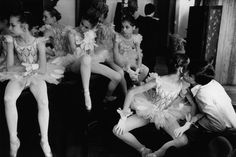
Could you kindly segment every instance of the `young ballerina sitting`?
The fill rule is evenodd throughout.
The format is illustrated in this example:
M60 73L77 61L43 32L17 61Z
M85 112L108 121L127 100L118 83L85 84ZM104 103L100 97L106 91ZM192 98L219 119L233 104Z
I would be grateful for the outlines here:
M98 20L98 18L93 16L93 14L85 14L82 19L80 23L80 26L73 29L68 30L68 36L69 46L68 44L69 52L64 56L59 56L55 58L55 59L50 62L54 63L52 64L61 65L67 68L65 69L76 73L80 73L81 75L84 92L84 95L86 108L89 112L91 110L92 106L89 89L89 84L91 72L91 56L94 52L94 49L96 45L95 40L96 35L93 29L97 24Z
M126 16L122 18L122 30L121 34L117 34L114 45L114 60L116 64L120 66L120 68L127 72L132 80L136 82L140 82L144 80L147 75L149 70L146 66L142 64L142 55L140 47L140 44L142 40L142 36L139 34L133 34L134 31L136 27L135 26L135 22L133 18L134 17Z
M182 136L185 133L188 138L189 142L192 142L198 138L205 133L221 133L227 130L232 129L236 129L236 114L234 109L230 98L224 89L224 87L214 79L214 72L211 65L208 64L196 73L193 73L193 77L185 78L188 82L195 86L191 90L193 94L197 104L199 111L199 113L192 117L188 119L185 125L175 130L176 137Z
M64 69L58 66L46 64L45 45L43 39L33 37L30 32L31 26L31 20L29 13L18 13L10 15L10 24L9 29L13 36L6 36L7 48L7 62L6 71L0 73L0 81L9 80L5 90L4 100L5 104L5 110L7 123L9 131L10 139L10 157L16 157L18 149L20 146L20 142L17 136L17 127L18 117L16 105L16 102L21 93L25 88L29 88L36 100L38 105L38 120L40 129L41 141L41 147L46 157L52 157L52 155L48 139L49 112L48 103L47 86L45 81L56 84L59 83L57 79L61 78ZM14 58L14 54L15 52L20 64L18 64Z
M114 128L113 131L116 136L135 149L141 153L142 157L155 157L164 156L166 150L172 146L179 147L186 144L186 136L180 136L176 138L174 134L174 130L179 127L178 119L184 119L186 115L190 113L194 114L196 112L192 108L194 104L191 96L187 89L189 84L185 82L182 78L184 74L189 63L189 59L183 54L175 54L172 64L172 68L170 70L170 74L162 76L159 76L155 73L151 73L145 84L132 88L128 93L125 99L124 105L122 110L118 108L118 112L121 117L118 123ZM151 153L152 151L139 142L134 135L132 135L130 131L148 124L149 123L154 123L157 129L162 128L173 138L172 140L167 142L159 149L153 153ZM132 114L131 109L135 110L135 114Z
M119 68L119 66L114 63L113 56L113 39L115 35L115 32L111 24L105 24L105 19L107 15L108 11L108 7L104 2L100 1L95 1L96 3L92 5L94 7L90 7L87 12L90 14L94 14L94 16L97 16L100 22L98 24L95 29L96 31L96 41L97 47L95 47L94 53L91 55L92 59L91 71L92 73L96 73L104 76L110 79L110 81L108 85L108 87L104 100L104 102L114 101L117 97L113 95L114 92L116 88L120 82L122 77L122 74L118 72L120 71L113 70ZM128 91L124 90L124 94L128 93L126 92Z
M45 25L42 28L41 26L41 31L42 29L44 33L44 37L48 38L49 39L48 42L47 53L47 57L52 59L57 57L60 56L65 56L68 52L69 51L68 44L69 46L68 37L68 31L73 27L69 26L65 26L58 22L61 18L61 14L54 8L46 8L43 13L43 21Z
M73 27L63 25L59 23L61 16L60 12L59 12L54 8L45 8L43 12L43 19L44 25L40 27L34 27L31 32L35 36L41 36L45 37L46 43L46 50L47 60L49 60L49 61L59 56L65 56L68 52L68 38L67 40L68 31Z

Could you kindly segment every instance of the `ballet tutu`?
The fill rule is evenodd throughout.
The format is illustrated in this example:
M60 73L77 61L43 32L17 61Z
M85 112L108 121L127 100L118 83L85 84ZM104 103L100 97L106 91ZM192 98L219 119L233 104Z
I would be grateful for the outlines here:
M153 104L153 103L149 98L149 101L147 97L144 92L143 94L139 94L134 97L134 99L131 104L131 107L134 111L135 109L136 114L141 117L148 120L153 123L155 123L156 127L161 128L159 127L164 127L168 124L169 126L169 122L174 120L185 119L185 116L190 113L191 109L191 106L183 100L177 103L165 108L162 107L162 103L164 103L160 100L158 104Z
M0 81L2 82L8 80L19 80L25 82L27 86L28 85L32 82L36 80L43 80L49 83L54 84L58 84L63 76L65 69L64 67L48 63L46 68L47 68L46 72L44 74L38 73L37 72L38 67L39 69L39 65L37 64L24 64L24 63L20 65L16 65L14 69L17 69L14 71L7 71L6 68L1 72L0 73Z

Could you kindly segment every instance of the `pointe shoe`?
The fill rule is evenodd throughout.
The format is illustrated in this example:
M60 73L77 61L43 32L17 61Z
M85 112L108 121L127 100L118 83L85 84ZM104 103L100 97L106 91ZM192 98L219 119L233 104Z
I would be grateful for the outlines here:
M91 99L89 91L85 91L84 94L85 104L87 111L91 111L92 107Z
M11 141L10 144L10 157L16 157L17 155L18 150L20 146L20 142L18 138L14 141Z
M149 154L152 152L151 149L149 149L145 147L144 147L140 149L140 152L142 157L146 157L148 153Z
M45 156L46 157L53 157L53 155L51 151L51 149L48 142L42 142L42 140L40 144Z

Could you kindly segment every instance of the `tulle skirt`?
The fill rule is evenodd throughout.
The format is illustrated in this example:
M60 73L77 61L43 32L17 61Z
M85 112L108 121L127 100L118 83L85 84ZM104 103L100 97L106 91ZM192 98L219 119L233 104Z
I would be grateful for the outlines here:
M92 59L93 62L104 63L105 61L112 62L113 62L113 52L111 51L114 51L110 48L109 48L105 45L100 45L97 47L95 47L95 50L93 54L91 55Z
M165 127L166 125L170 125L169 123L176 120L183 119L184 119L187 114L190 113L191 109L191 106L187 103L184 100L184 99L176 104L172 104L166 108L162 108L161 105L162 104L155 104L149 99L145 93L143 93L135 96L131 104L131 108L135 110L137 115L145 119L150 120L150 122L155 123L156 127L160 128L161 127Z
M47 63L47 68L46 73L42 74L38 73L33 72L35 71L30 72L26 72L23 66L22 65L18 65L17 64L16 69L20 69L13 72L6 71L6 68L0 72L0 81L2 82L6 80L20 80L27 83L25 84L28 85L31 83L31 82L39 80L43 80L49 83L54 84L58 84L63 76L65 69L64 67L56 65L49 63Z

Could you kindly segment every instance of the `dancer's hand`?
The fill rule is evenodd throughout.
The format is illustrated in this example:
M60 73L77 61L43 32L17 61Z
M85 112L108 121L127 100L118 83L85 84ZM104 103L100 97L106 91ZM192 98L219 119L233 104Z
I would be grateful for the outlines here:
M123 110L120 108L118 108L117 111L120 115L121 119L127 118L129 116L133 114L133 113L130 109L124 110L123 108Z
M129 109L127 110L123 110L120 108L118 109L117 110L117 111L120 115L120 119L118 123L115 127L115 131L118 135L122 135L125 129L125 125L127 117L131 115L132 113L133 112Z
M115 130L116 134L121 135L124 133L125 129L126 119L128 118L120 118L120 119L118 123L115 127Z
M139 71L138 69L135 71L129 68L128 71L127 71L132 81L138 81Z
M184 126L178 128L174 130L174 133L176 137L179 137L183 135L183 133L189 129L192 123L190 122L191 120L191 115L189 114L190 115L186 115L186 121L187 121Z

